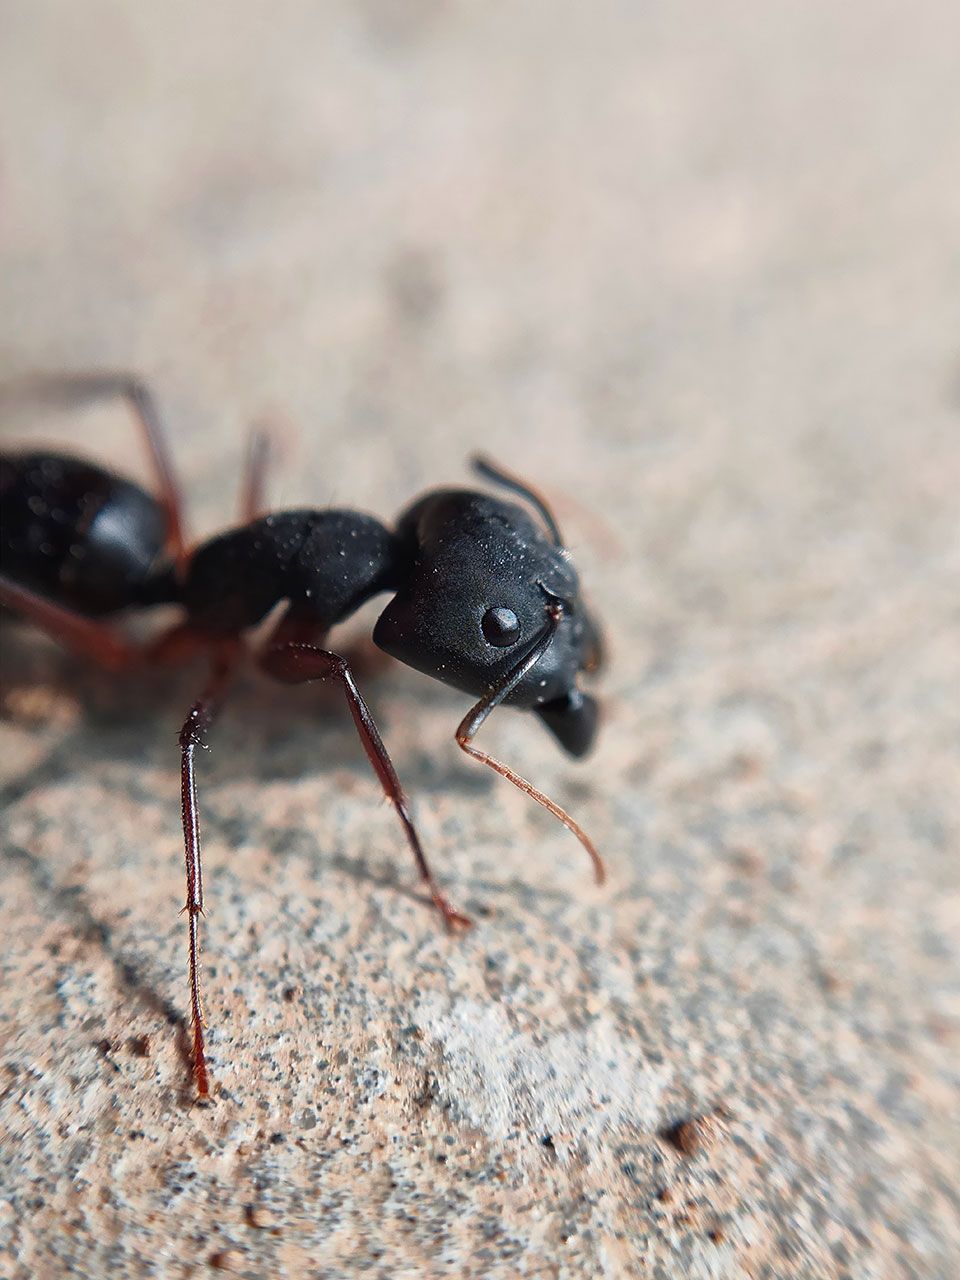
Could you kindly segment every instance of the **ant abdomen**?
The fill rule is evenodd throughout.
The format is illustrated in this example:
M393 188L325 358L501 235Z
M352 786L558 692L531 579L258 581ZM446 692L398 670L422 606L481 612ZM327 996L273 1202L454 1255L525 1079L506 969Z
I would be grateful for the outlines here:
M4 455L0 460L0 547L5 574L57 603L93 618L157 602L159 597L169 597L166 555L167 528L162 504L138 485L79 458L43 452Z

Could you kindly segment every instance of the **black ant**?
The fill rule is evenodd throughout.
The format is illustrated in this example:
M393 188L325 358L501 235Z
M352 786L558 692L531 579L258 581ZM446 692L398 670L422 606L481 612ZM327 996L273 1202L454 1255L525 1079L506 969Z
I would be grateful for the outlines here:
M199 1096L209 1096L199 969L199 921L203 911L201 852L194 761L245 649L242 636L276 611L282 613L254 658L265 673L288 684L331 679L339 682L368 758L399 818L423 880L449 928L471 924L441 892L429 868L397 774L346 659L325 647L327 633L379 592L393 594L373 630L373 640L387 654L478 699L455 731L460 749L495 770L555 815L585 845L600 883L604 867L592 842L568 814L519 775L472 744L488 714L501 704L534 711L568 754L579 758L589 752L597 732L598 704L577 687L578 672L596 670L602 659L600 634L581 601L578 581L551 510L532 489L481 458L473 461L478 474L524 499L540 522L520 506L468 489L439 489L422 496L400 516L393 531L371 516L343 509L262 511L266 461L265 440L256 437L246 469L240 526L192 547L185 540L180 497L153 397L139 380L118 374L82 374L36 379L19 390L75 399L118 395L127 401L144 432L159 490L157 497L105 468L62 453L31 451L0 457L0 494L2 498L0 602L72 650L113 671L205 653L211 662L208 680L180 730L182 818L185 844L194 1079ZM110 615L161 604L180 605L184 619L149 645L137 646L102 620Z

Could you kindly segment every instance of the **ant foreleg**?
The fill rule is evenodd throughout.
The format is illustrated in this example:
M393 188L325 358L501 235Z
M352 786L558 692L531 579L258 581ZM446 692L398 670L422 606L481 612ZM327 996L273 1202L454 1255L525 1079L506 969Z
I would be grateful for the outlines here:
M387 797L395 808L415 858L420 874L428 889L433 903L441 913L448 928L471 925L470 919L454 908L442 893L432 874L408 808L407 801L397 774L373 718L360 693L349 665L343 657L314 645L298 641L270 645L260 658L260 664L267 673L283 683L295 684L332 678L340 682L363 747Z
M239 642L221 645L214 658L210 677L199 699L194 703L179 735L181 754L181 803L185 856L187 896L183 911L189 916L189 976L191 996L191 1019L193 1035L193 1073L198 1093L202 1098L209 1097L209 1078L206 1061L200 971L200 918L203 913L203 891L200 828L194 768L194 755L197 747L206 745L205 740L235 666L240 649Z

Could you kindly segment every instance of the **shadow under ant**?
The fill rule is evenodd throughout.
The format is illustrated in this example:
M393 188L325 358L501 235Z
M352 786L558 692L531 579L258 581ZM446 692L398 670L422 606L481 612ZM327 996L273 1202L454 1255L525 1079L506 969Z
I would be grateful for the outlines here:
M25 631L3 625L4 692L43 685L55 702L63 698L79 708L79 719L65 730L43 759L0 787L0 811L5 811L38 787L53 788L98 764L122 761L171 773L170 803L175 809L176 727L196 685L196 672L191 668L118 675L106 673L47 646ZM217 764L206 768L209 783L249 773L270 780L303 777L305 759L314 773L347 768L364 783L369 770L336 689L290 690L255 679L239 682L216 734ZM116 945L114 929L94 911L78 885L59 883L42 857L21 846L8 846L3 855L26 871L35 892L67 926L82 945L94 945L112 966L121 989L174 1030L177 1055L184 1068L179 1090L182 1102L192 1101L192 1049L189 1023L174 1003L162 994L165 981L144 975L143 962ZM366 858L322 851L294 826L260 831L259 841L272 857L302 853L355 880L396 893L430 911L430 896L404 881L398 866L375 869ZM430 754L418 751L405 771L420 792L457 790L474 796L490 794L493 779L452 766L439 771ZM506 894L527 906L535 899L569 903L572 895L544 887L535 889L515 877L497 884L484 877L463 882L473 914L482 920L496 914L482 899ZM220 812L213 792L203 807L205 828L220 839L230 829L232 818ZM256 736L238 743L230 720L256 724ZM156 796L132 793L129 775L119 784L128 798L142 803ZM284 750L279 759L270 746L282 737ZM234 828L232 843L241 844L248 837ZM110 778L100 778L106 789L113 790ZM394 665L388 658L376 666ZM371 782L371 805L376 792Z
M2 617L4 703L9 707L11 691L42 686L57 701L63 700L80 708L81 720L38 766L0 788L0 803L11 803L27 795L34 784L60 781L60 768L69 764L71 744L82 751L83 761L133 760L152 768L176 768L180 754L171 744L202 679L200 664L110 674L54 648L19 626L13 628ZM203 762L207 782L250 775L260 781L301 780L305 775L346 768L365 781L371 773L340 692L320 683L307 690L290 688L263 680L252 666L238 678L212 736L212 750ZM452 761L449 767L439 767L430 752L417 751L403 762L404 780L411 792L451 792L476 797L490 795L495 780ZM377 686L386 687L385 671L400 669L395 661L362 640L343 649L358 679L373 690L369 699L379 721L389 727L390 716L378 705Z
M0 808L4 811L39 787L54 787L98 764L122 761L173 774L177 763L175 728L196 687L196 670L192 667L109 674L51 646L26 629L3 620L4 692L43 685L55 701L65 699L79 707L80 719L61 736L44 758L0 787ZM306 762L312 775L348 768L363 789L369 780L371 806L377 798L367 762L350 725L349 716L337 690L318 685L306 693L262 681L253 672L253 679L241 678L217 727L213 752L203 761L207 785L249 775L262 782L302 779ZM475 798L490 796L494 779L452 763L444 768L425 750L404 761L404 773L416 794L457 792ZM364 859L314 850L331 866L353 878L398 893L429 908L430 898L404 882L398 870L374 873ZM248 838L233 818L219 809L214 791L208 791L203 814L205 829L238 845ZM397 664L362 642L348 650L353 665L368 679ZM282 843L267 832L260 834L272 856L290 854L294 828L285 828ZM483 890L525 892L522 882L513 878L499 887L483 881ZM120 785L128 799L145 802L156 795L132 794L129 775ZM564 894L538 890L538 896L565 898ZM256 725L256 735L243 734L242 725ZM100 778L105 790L114 790L109 778ZM443 696L427 686L436 704ZM62 890L64 901L73 901L72 891ZM169 802L176 805L173 782ZM164 1003L164 1016L174 1011ZM378 719L390 720L378 710Z
M124 993L140 1003L144 1010L162 1018L175 1031L177 1052L186 1071L180 1092L189 1097L191 1049L187 1020L173 1003L160 994L158 981L151 981L144 977L140 961L133 959L115 946L113 930L109 924L95 914L78 885L58 883L43 859L20 846L10 845L3 850L3 857L23 868L38 899L47 903L56 915L67 923L76 939L83 945L93 945L104 955L114 970Z
M178 756L170 741L181 716L170 708L188 704L197 679L193 668L149 671L146 675L105 673L38 640L19 626L13 636L4 624L4 685L7 690L43 684L56 697L68 698L81 707L81 720L61 737L42 760L0 787L0 809L4 810L28 796L34 788L57 786L96 763L135 762L146 768L175 771ZM241 680L225 709L205 770L207 786L239 776L254 776L261 782L303 778L305 761L317 776L334 768L351 770L362 788L370 780L370 805L377 799L367 764L337 690L318 686L309 695L264 682L255 676ZM457 792L477 799L491 795L493 778L460 767L456 760L442 767L429 752L418 751L404 763L404 772L416 794ZM313 849L327 864L359 881L395 892L429 907L429 897L405 883L398 870L374 872L364 859ZM240 844L248 837L218 805L215 792L209 790L204 807L204 826L212 834ZM350 660L371 676L397 664L374 650L372 664L362 642ZM494 883L484 878L468 885L473 891L526 895L528 888L520 879ZM284 828L282 842L269 830L260 835L272 856L289 855L296 828ZM257 732L245 742L234 731L237 725L255 724ZM570 896L541 887L535 894L562 902ZM130 798L130 779L124 778L123 790ZM443 695L428 687L436 703ZM176 805L173 784L169 803ZM111 790L110 779L100 779Z

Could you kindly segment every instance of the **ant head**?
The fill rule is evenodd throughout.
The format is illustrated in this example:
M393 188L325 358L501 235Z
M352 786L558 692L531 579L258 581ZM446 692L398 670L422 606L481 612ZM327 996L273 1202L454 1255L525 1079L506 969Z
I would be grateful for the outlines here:
M551 518L546 534L522 508L476 492L451 490L428 494L405 513L397 528L410 556L402 587L378 620L373 639L383 650L414 668L477 697L502 688L495 702L535 710L563 747L574 755L583 755L592 744L597 722L596 703L576 687L577 672L595 667L599 660L598 632L582 605L578 578L565 550L553 539L557 529Z

